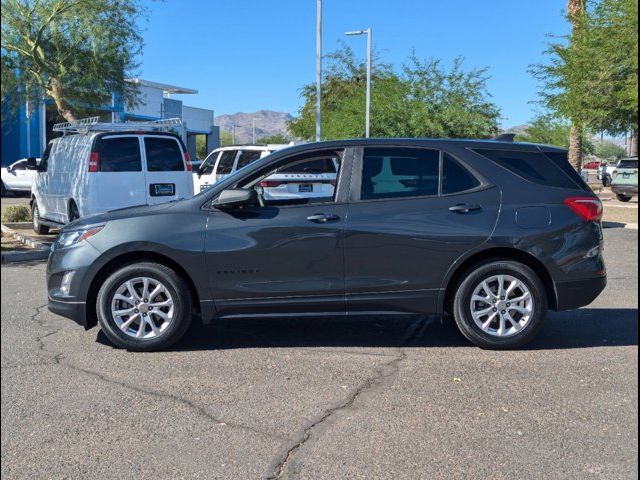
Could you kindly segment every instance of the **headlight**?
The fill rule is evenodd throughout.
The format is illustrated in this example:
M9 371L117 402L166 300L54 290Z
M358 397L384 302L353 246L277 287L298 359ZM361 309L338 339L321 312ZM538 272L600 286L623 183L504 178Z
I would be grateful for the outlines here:
M59 236L56 243L57 243L58 247L65 248L79 243L95 235L101 231L105 227L101 226L95 227L96 226L88 228L79 230L75 230L66 232L62 232Z

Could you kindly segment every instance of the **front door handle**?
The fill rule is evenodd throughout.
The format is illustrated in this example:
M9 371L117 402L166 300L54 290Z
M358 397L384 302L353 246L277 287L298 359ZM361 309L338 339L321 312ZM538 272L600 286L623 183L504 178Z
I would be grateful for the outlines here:
M458 204L449 208L449 211L462 214L465 214L480 210L483 208L479 205L475 204Z
M334 222L339 220L339 216L333 214L329 214L319 213L320 214L315 214L307 217L307 220L316 223L323 223Z

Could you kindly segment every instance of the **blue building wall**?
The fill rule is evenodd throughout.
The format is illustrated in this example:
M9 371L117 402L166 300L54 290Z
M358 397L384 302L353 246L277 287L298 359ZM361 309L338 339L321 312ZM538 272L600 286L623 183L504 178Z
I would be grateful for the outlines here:
M42 116L44 112L42 106L39 106L33 110L27 119L27 111L25 103L14 108L10 108L7 102L2 102L1 148L1 165L5 166L10 164L21 158L25 158L29 156L39 157L44 149L44 145L42 145L43 133L41 129L44 122ZM29 123L27 127L27 120Z

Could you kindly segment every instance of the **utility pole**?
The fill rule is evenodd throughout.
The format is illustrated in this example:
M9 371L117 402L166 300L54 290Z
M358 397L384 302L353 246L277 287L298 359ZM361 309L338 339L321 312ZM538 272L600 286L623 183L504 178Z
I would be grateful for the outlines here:
M371 89L372 65L372 28L368 28L364 30L346 32L345 35L350 36L354 36L367 35L367 68L366 91L365 122L365 137L369 139L370 135Z
M256 144L256 118L253 118L252 121L252 140L253 144Z
M235 145L236 143L236 125L232 125L232 145Z
M322 71L322 0L317 0L316 38L316 141L321 141L322 136L321 125L321 103Z

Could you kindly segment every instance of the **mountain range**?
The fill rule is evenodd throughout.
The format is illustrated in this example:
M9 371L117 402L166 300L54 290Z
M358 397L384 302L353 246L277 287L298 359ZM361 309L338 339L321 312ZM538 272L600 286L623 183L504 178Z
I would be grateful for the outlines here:
M287 123L294 118L291 114L284 112L279 112L267 110L261 110L253 113L248 113L240 112L232 114L220 115L215 118L215 124L220 127L221 132L232 133L235 125L235 143L253 143L253 126L255 120L255 132L256 140L269 136L278 135L290 136L287 126Z

